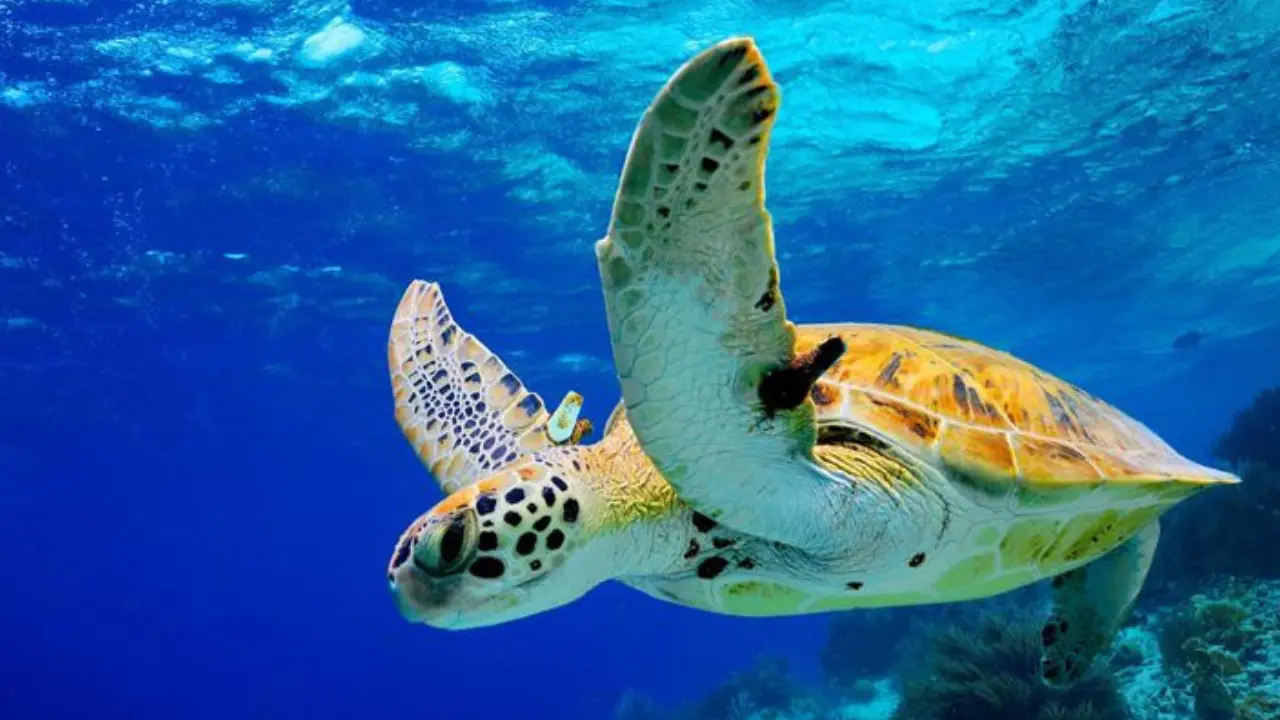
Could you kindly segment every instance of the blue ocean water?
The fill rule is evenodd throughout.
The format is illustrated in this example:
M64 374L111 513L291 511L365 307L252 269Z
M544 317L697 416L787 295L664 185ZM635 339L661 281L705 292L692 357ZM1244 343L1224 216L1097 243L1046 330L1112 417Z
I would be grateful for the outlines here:
M801 681L819 683L829 617L738 620L670 606L609 583L571 606L508 625L453 634L404 623L387 594L384 567L402 528L440 496L395 427L385 366L387 324L403 289L415 277L441 282L457 317L549 402L577 389L598 428L618 398L592 245L602 234L634 124L670 73L699 50L733 34L755 36L784 93L767 175L789 315L798 322L879 321L934 327L1010 351L1123 407L1188 456L1209 464L1213 441L1257 392L1280 381L1280 4L1158 0L1022 2L439 2L11 0L0 5L0 680L0 716L21 718L462 717L609 718L628 691L669 707L696 700L763 653L785 657ZM868 656L893 653L891 627L869 623L857 641Z

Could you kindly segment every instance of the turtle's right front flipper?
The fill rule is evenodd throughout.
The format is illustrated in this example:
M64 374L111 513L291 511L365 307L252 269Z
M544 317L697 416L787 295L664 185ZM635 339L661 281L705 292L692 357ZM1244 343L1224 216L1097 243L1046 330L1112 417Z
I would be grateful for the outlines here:
M750 39L733 39L706 50L680 69L656 98L636 131L620 182L608 235L596 245L614 354L628 416L643 447L681 497L702 512L740 530L794 545L815 546L826 532L820 519L831 516L830 481L806 463L816 438L813 403L807 398L813 382L844 350L838 340L809 355L796 357L794 326L786 320L769 216L764 207L763 164L780 95L760 54Z

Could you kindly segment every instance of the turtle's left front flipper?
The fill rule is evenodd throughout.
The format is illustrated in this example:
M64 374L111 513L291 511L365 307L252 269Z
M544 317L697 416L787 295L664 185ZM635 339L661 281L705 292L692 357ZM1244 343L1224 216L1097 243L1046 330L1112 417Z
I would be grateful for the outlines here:
M1084 566L1053 578L1053 609L1042 631L1043 652L1041 674L1046 685L1067 688L1082 679L1097 656L1104 653L1127 618L1148 574L1160 534L1158 521L1153 520L1124 544Z
M808 395L813 383L844 351L836 338L808 355L796 357L794 326L786 319L769 215L764 207L764 162L780 95L762 57L750 39L731 39L704 51L675 73L654 101L638 126L624 167L608 233L596 246L615 360L627 413L642 447L684 499L701 512L742 531L789 544L811 547L821 543L828 530L822 523L832 515L831 480L806 463L816 439L815 412Z

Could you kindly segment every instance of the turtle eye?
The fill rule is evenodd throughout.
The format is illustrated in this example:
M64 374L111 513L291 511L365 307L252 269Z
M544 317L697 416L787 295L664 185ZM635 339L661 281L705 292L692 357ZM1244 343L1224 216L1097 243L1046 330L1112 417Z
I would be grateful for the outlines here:
M477 521L474 514L470 509L453 516L446 525L435 527L422 537L413 551L413 561L416 567L428 575L440 577L452 574L462 568L475 552L477 533Z

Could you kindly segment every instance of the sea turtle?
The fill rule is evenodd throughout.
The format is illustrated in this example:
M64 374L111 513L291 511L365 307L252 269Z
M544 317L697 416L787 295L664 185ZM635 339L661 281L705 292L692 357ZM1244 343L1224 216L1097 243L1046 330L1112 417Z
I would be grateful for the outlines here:
M595 445L576 442L574 399L557 423L500 359L455 323L438 286L416 280L405 293L391 326L389 356L398 422L413 447L449 496L404 531L387 569L391 590L408 620L457 630L506 622L563 605L613 578L660 599L728 615L771 616L976 599L1051 578L1053 607L1043 630L1043 681L1063 687L1078 680L1120 625L1145 579L1159 534L1157 517L1205 486L1239 482L1237 477L1186 460L1141 424L1101 400L1009 355L950 335L908 327L869 324L795 325L786 320L763 185L763 162L780 95L751 39L722 41L693 58L671 78L643 117L626 158L607 236L595 245L622 399Z

